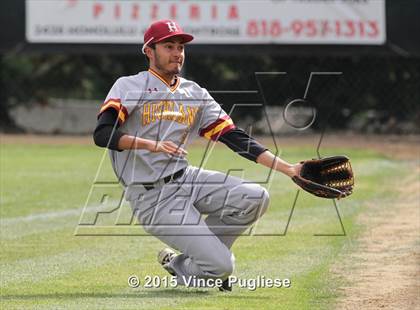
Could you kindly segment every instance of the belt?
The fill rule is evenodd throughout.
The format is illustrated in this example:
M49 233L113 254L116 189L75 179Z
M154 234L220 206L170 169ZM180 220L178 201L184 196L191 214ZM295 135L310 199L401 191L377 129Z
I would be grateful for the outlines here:
M173 174L165 177L163 178L163 182L166 184L171 181L177 179L183 175L185 171L185 169L181 169ZM146 190L151 190L155 188L159 183L160 182L156 182L154 183L142 183Z

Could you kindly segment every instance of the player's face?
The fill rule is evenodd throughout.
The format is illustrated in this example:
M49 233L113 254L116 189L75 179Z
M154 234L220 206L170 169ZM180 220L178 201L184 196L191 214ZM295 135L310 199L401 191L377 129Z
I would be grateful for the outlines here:
M152 62L156 68L160 71L165 74L172 75L179 74L182 68L184 62L185 54L184 49L184 45L180 38L171 38L156 44L153 57Z

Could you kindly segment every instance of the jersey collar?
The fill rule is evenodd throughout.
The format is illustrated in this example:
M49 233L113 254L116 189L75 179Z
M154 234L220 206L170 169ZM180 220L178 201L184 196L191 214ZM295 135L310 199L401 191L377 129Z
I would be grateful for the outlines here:
M150 73L161 81L168 87L171 92L174 92L178 87L180 83L180 77L176 76L176 79L175 84L171 85L167 83L165 79L158 73L152 69L150 67L148 70L149 74Z

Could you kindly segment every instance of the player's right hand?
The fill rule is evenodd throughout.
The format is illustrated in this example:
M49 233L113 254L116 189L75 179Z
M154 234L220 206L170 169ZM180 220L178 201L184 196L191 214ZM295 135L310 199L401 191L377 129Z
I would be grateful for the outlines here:
M149 150L152 152L161 152L173 155L186 155L189 153L188 152L171 141L161 141L155 142L157 141L151 141Z

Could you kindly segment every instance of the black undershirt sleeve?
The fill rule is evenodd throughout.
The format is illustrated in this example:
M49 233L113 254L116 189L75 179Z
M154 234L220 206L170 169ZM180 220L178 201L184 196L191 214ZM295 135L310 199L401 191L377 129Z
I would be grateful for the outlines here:
M235 152L247 159L256 162L258 156L264 152L268 149L261 145L256 140L249 136L246 132L239 128L235 128L227 132L220 136L218 140L223 143Z
M119 124L117 119L118 117L118 112L114 109L107 109L99 115L98 122L97 120L97 125L94 131L93 138L96 145L100 147L107 147L112 150L122 151L118 149L118 144L119 140L124 134L119 129Z
M93 136L96 145L102 147L108 147L109 149L119 151L118 146L119 139L124 135L119 129L119 125L117 120L118 112L113 109L109 109L100 114ZM235 128L220 136L218 140L243 157L255 162L259 155L268 149L263 146L241 129L239 128Z

